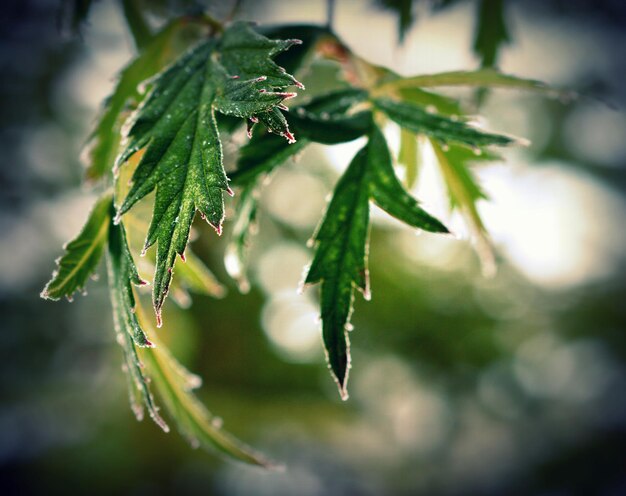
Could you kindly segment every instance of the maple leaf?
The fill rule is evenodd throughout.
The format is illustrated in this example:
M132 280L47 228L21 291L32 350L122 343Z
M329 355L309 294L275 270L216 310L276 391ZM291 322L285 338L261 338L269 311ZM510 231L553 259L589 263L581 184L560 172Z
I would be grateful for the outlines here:
M128 143L118 160L118 164L124 163L137 151L146 148L132 179L132 186L117 212L117 220L147 194L156 189L156 194L152 219L143 250L157 243L156 268L153 287L153 302L159 326L161 322L161 309L168 292L177 255L183 256L189 237L190 226L197 210L220 234L224 213L223 192L231 193L223 166L221 143L214 112L251 119L270 111L286 99L296 94L283 91L289 85L303 86L270 58L299 42L295 40L270 40L253 31L247 23L236 23L226 30L220 39L207 39L182 56L171 66L151 81L152 89L129 124ZM290 141L294 140L287 127L279 132Z
M41 293L42 298L53 300L58 300L65 296L70 302L75 291L84 291L85 285L89 278L96 270L102 256L107 239L110 217L110 205L113 197L109 194L99 199L92 209L85 224L78 235L65 245L66 254L57 260L58 268Z
M418 134L423 134L444 143L453 142L476 148L489 145L505 146L515 143L515 139L507 136L485 132L471 126L458 117L454 119L447 116L428 112L423 106L405 101L396 101L389 99L374 99L375 106L382 111L392 120L404 128Z
M337 184L323 220L314 238L317 246L314 258L306 276L305 284L321 282L321 311L323 326L322 331L327 357L332 373L338 384L342 398L347 398L347 381L350 361L348 331L355 288L362 292L366 300L370 296L367 263L369 216L369 205L370 199L388 213L411 226L433 232L448 233L445 226L422 209L414 198L406 192L396 177L385 138L376 126L372 125L368 143L358 152Z
M169 427L159 414L149 384L149 380L144 371L144 367L138 356L136 346L151 348L155 346L147 337L137 319L135 299L132 284L139 285L147 284L139 276L128 247L124 225L111 223L109 231L107 266L110 294L113 311L113 321L118 343L122 347L124 359L124 369L127 375L131 407L138 420L142 420L145 407L154 422L165 431L169 433ZM113 210L112 201L109 207Z

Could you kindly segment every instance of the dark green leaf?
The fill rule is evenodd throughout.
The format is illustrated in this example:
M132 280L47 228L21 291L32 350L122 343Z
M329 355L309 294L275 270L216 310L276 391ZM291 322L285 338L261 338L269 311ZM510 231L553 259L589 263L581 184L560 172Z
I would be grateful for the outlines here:
M470 126L458 119L457 120L441 115L429 113L421 106L408 102L399 102L388 99L375 99L374 104L390 118L402 127L418 134L423 134L445 143L450 142L460 143L472 147L480 147L488 145L506 146L515 142L513 138L501 135L484 132Z
M229 174L234 185L243 185L252 182L261 174L268 173L305 148L308 143L307 139L299 138L296 143L290 144L276 135L267 133L253 136L249 143L241 149L238 164L237 170Z
M352 141L366 134L371 126L372 119L371 112L367 111L362 111L352 115L347 115L338 111L314 111L309 109L307 105L295 109L290 119L290 123L297 134L311 141L330 145Z
M150 41L152 37L152 33L149 25L144 16L141 5L139 5L139 0L122 0L123 13L130 32L133 38L134 43L138 50L143 49Z
M83 291L88 278L95 272L101 258L107 238L110 218L110 206L112 199L112 194L107 194L97 201L90 214L86 223L77 237L65 245L66 254L57 260L58 268L42 292L41 297L46 299L57 300L65 296L70 301L76 291Z
M366 256L368 251L367 242L369 223L369 203L370 199L390 214L412 226L434 232L448 232L444 225L421 209L416 200L407 193L396 178L385 139L378 127L372 126L367 145L359 151L337 184L331 201L315 238L317 246L314 258L304 283L322 282L320 301L323 326L323 338L329 364L343 398L347 397L347 380L350 361L348 337L349 320L352 309L354 288L359 289L369 300L369 286Z
M289 118L291 126L299 138L295 144L289 144L272 134L255 132L248 144L241 149L236 170L230 175L233 183L241 185L252 181L261 174L269 172L300 151L311 141L332 144L351 141L367 133L371 126L371 112L360 112L350 116L346 114L353 105L363 102L367 97L367 93L358 89L346 89L332 92L315 98L307 104L291 109ZM278 127L279 124L263 119L266 126Z
M138 323L135 313L135 299L132 284L142 286L148 283L140 278L129 248L124 227L121 223L116 225L112 223L109 229L108 258L108 269L112 301L116 326L131 336L135 344L142 347L151 347L152 345Z
M128 247L125 231L122 224L115 225L111 222L109 229L108 251L107 264L110 294L113 311L113 320L118 342L123 349L125 370L128 375L131 405L132 409L139 420L143 418L144 407L148 410L149 416L167 433L169 428L159 413L149 386L149 380L144 373L143 366L138 356L136 346L143 347L154 347L153 343L146 336L137 319L135 298L132 284L139 285L146 284L139 276ZM114 214L112 201L109 201L109 210Z
M368 97L368 93L364 90L357 88L343 88L320 95L312 99L307 103L300 106L305 110L307 114L319 116L323 113L331 114L333 117L337 117L347 112L355 105L366 101Z
M121 164L142 148L147 147L134 174L131 189L118 211L118 218L149 193L156 189L154 210L144 249L157 243L156 269L154 278L153 303L159 324L161 309L169 288L176 256L184 253L196 209L220 234L224 213L223 191L230 191L222 162L222 150L215 117L215 111L239 117L256 119L260 113L266 112L295 94L283 92L285 86L299 83L271 60L272 56L296 44L296 40L270 40L254 32L246 23L236 23L224 32L221 40L207 39L185 54L174 64L151 81L153 88L133 119L128 133L129 142L119 160ZM293 137L287 130L281 129L281 133L291 141Z
M502 45L510 42L510 36L506 24L504 9L504 0L480 0L478 5L477 20L473 48L475 52L481 59L481 67L493 67L496 65L499 51Z
M366 251L369 223L369 200L367 179L368 157L368 147L359 151L337 184L323 221L315 237L317 245L315 256L304 282L308 284L322 281L320 300L323 325L323 338L329 364L334 377L338 384L342 398L347 399L347 382L350 363L348 328L353 299L353 289L356 288L369 298L369 286L366 259Z
M393 169L391 156L384 137L378 128L374 127L371 133L367 148L368 152L367 157L371 199L381 208L394 217L411 226L431 232L440 233L448 233L448 229L439 221L424 211L417 202L402 186L398 180Z

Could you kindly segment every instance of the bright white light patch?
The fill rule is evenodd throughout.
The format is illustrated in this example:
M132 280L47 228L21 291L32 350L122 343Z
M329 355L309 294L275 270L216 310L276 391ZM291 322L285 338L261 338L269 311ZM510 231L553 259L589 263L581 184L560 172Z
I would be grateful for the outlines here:
M308 296L296 294L292 291L285 291L273 297L264 307L262 317L262 325L265 332L270 341L281 355L286 359L293 362L304 362L316 360L322 357L319 317L319 311L316 304Z
M626 238L619 226L623 225L626 210L623 202L588 176L575 171L573 164L554 163L529 166L511 165L481 169L481 176L491 200L480 205L486 225L494 240L511 262L534 282L553 288L577 285L609 275L621 258L626 242Z

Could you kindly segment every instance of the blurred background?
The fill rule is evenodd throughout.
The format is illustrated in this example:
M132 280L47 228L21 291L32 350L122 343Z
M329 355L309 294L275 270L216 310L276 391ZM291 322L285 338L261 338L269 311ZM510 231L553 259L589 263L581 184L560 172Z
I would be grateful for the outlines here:
M38 298L64 243L79 230L96 195L81 183L83 168L78 157L103 99L112 91L115 73L134 55L118 2L96 1L78 36L67 36L58 28L59 0L3 2L0 21L0 316L0 494L151 494L279 495L617 495L626 494L626 304L626 202L626 4L620 1L509 1L506 8L513 42L501 52L501 70L581 91L585 96L569 103L511 91L489 93L484 104L484 124L490 129L528 138L531 146L506 152L506 161L475 169L492 201L479 205L498 251L499 271L495 279L482 279L476 257L458 219L447 215L445 194L426 164L417 194L459 234L458 238L416 234L375 211L370 254L372 302L356 299L350 400L342 403L325 365L319 332L317 288L297 294L303 268L313 257L306 243L317 223L334 182L361 143L309 149L296 163L288 163L263 187L259 234L254 238L249 295L240 295L223 268L224 241L201 223L193 247L230 289L222 301L197 296L188 311L169 304L161 335L178 358L205 381L198 394L209 409L223 417L227 429L288 467L283 473L264 472L193 449L177 434L164 435L151 421L137 422L129 409L120 351L115 342L105 280L89 283L89 295L72 302L50 303ZM472 48L475 3L459 1L443 9L431 9L432 2L413 2L415 22L398 45L397 16L380 1L336 1L334 28L357 54L407 75L478 67ZM237 17L267 23L325 23L325 1L243 1ZM231 9L228 1L209 8L219 18ZM164 2L164 12L175 14L178 2Z

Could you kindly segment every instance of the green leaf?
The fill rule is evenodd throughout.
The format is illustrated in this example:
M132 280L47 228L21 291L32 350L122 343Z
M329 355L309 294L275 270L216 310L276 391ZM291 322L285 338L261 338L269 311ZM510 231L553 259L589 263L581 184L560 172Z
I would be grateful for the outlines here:
M130 32L136 47L140 50L146 46L150 41L152 37L152 33L149 24L145 18L138 0L122 0L123 13Z
M499 51L501 46L510 42L510 36L506 24L503 0L481 0L478 5L477 22L473 47L474 51L481 59L481 67L494 67L497 62Z
M153 347L138 323L135 313L135 299L132 284L142 286L148 284L139 275L128 246L124 227L121 223L116 225L112 224L109 229L108 258L108 270L110 282L111 295L116 321L120 324L120 328L125 330L132 338L135 344L144 347ZM111 203L111 210L114 214L114 210Z
M103 177L112 170L119 151L121 130L123 122L127 116L129 107L141 100L139 88L140 83L155 74L172 60L194 40L198 39L202 31L199 24L180 19L171 22L146 43L139 56L123 69L119 76L114 92L105 100L98 122L88 141L82 156L83 160L87 166L85 175L87 180L94 181Z
M231 192L223 166L221 143L215 117L215 111L239 117L257 119L258 114L269 111L294 94L282 91L286 86L299 83L272 61L271 57L295 44L296 40L270 40L254 32L246 23L236 23L224 32L221 39L207 39L185 54L174 64L151 81L152 90L132 120L128 134L129 141L119 160L120 165L145 146L145 152L133 176L131 188L118 211L118 219L146 195L156 189L154 209L144 248L157 244L156 268L153 289L153 303L159 325L162 306L169 290L176 256L184 253L196 209L220 234L224 213L223 191ZM292 142L294 137L283 128L280 133Z
M375 99L373 104L390 118L402 127L418 134L423 134L445 143L450 142L460 143L474 148L489 145L505 146L516 142L510 137L484 132L470 126L458 118L454 121L452 118L427 112L423 107L409 102L398 102L388 99Z
M490 68L485 68L474 71L456 71L402 78L399 77L390 81L385 81L374 89L377 94L389 91L407 88L415 88L455 86L501 88L516 89L551 94L559 94L542 82L536 80L520 78L515 76L505 74Z
M289 144L277 136L266 133L258 136L254 136L248 144L241 148L239 157L237 163L237 169L230 174L233 184L242 186L255 181L258 176L264 173L268 173L285 162L287 159L295 155L305 148L309 142L305 139L299 138L297 142L293 144Z
M159 413L149 386L149 380L145 374L135 346L153 348L153 343L149 340L140 325L137 318L135 297L132 285L143 285L147 283L139 277L129 249L123 225L110 223L109 233L107 265L108 272L110 294L113 310L113 320L118 342L123 348L125 371L128 375L131 406L137 418L141 421L145 407L151 418L167 433L169 428ZM109 200L109 208L113 214L113 203Z
M468 165L473 162L499 159L495 155L484 153L478 156L463 147L451 146L445 152L439 144L431 140L431 144L434 150L441 173L449 195L451 209L459 209L468 226L475 244L476 251L479 257L484 275L489 277L494 275L496 270L495 256L492 244L477 207L477 201L487 198L484 192L471 173Z
M397 92L401 100L418 104L426 108L433 107L439 114L454 115L462 115L462 110L458 100L435 93L426 91L419 88L409 87L411 88L401 88L397 90Z
M107 194L98 200L94 206L85 224L77 237L65 245L66 254L57 260L58 268L53 274L52 278L40 294L43 299L58 300L65 296L70 302L75 291L83 291L87 280L96 270L102 255L106 243L109 226L110 214L111 194Z
M436 233L449 233L448 229L439 221L431 216L420 207L418 201L406 191L396 177L393 167L390 153L385 139L381 131L375 125L370 133L368 145L366 146L367 152L369 192L372 200L381 208L394 217L413 227Z
M317 246L314 258L305 280L306 285L322 281L320 301L323 326L322 333L328 361L333 375L338 384L342 398L347 398L347 383L350 360L348 334L349 324L355 288L362 292L365 298L369 300L369 286L366 256L368 251L367 244L369 225L369 203L370 199L386 211L409 225L433 232L448 232L444 225L421 209L416 200L404 190L394 173L390 154L384 137L378 128L373 126L366 146L358 152L337 184L321 225L314 238Z
M140 421L143 417L145 407L151 418L167 433L170 428L160 415L149 384L154 386L183 434L194 444L217 450L243 462L270 467L272 464L224 431L191 392L201 384L201 379L190 373L173 358L165 346L154 337L150 341L143 330L146 326L141 307L136 305L132 284L139 285L146 284L140 279L129 250L123 224L111 224L110 229L107 262L115 330L124 353L124 368L127 373L132 410ZM109 199L109 208L114 208Z
M289 144L271 134L259 132L254 133L249 143L240 150L236 171L230 174L234 184L242 185L255 180L260 174L269 172L286 161L290 157L298 153L311 141L332 144L347 142L367 134L371 126L371 112L359 112L353 115L347 114L353 106L366 100L367 93L359 89L343 89L316 97L308 103L294 108L290 110L290 124L300 138L297 143Z
M328 112L323 112L317 115L312 113L307 112L305 108L299 107L290 120L292 126L299 135L310 141L329 145L348 142L358 138L366 134L371 126L372 113L368 111L359 112L353 115L345 116L335 116Z
M305 283L309 284L322 281L320 300L323 325L322 333L328 361L333 375L338 385L342 398L347 400L347 382L350 363L348 328L353 301L353 293L355 286L369 299L369 286L366 259L366 250L369 222L369 199L366 173L368 165L368 148L363 148L357 154L335 187L332 201L329 205L320 228L315 236L317 247L314 259L308 272Z
M174 419L182 435L186 437L193 447L201 447L210 451L216 451L242 462L272 469L280 468L221 428L222 423L220 418L212 416L193 394L192 390L200 386L201 382L197 376L191 374L174 359L165 346L157 341L157 347L153 349L140 349L142 361L149 372L153 383L166 407Z

